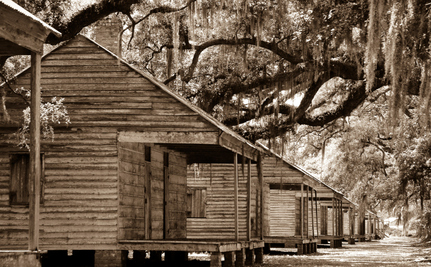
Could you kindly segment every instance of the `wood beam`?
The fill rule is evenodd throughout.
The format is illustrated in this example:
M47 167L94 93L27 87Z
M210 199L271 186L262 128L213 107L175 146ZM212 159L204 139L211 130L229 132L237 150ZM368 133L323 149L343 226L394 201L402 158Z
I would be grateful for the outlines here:
M264 189L263 169L263 167L262 156L260 151L258 151L257 159L258 173L258 181L260 193L260 202L261 200L260 207L260 218L256 218L256 221L260 221L261 226L260 233L260 239L263 240L264 238Z
M137 132L128 132L119 132L118 137L118 142L129 142L150 143L173 144L209 144L218 145L218 132L175 132L159 131Z
M300 203L301 207L300 206L301 212L301 229L300 227L301 231L301 237L303 240L304 236L304 228L303 230L304 222L304 206L303 189L304 185L302 183L301 186L301 195L300 199L301 199Z
M313 238L315 237L314 230L315 232L314 223L314 202L313 193L313 189L311 189L311 211L312 227L312 236Z
M41 174L40 147L40 112L41 94L40 90L41 70L41 54L32 52L31 57L31 115L30 132L30 190L29 213L29 250L32 251L38 250L39 242L39 228L40 206L40 178Z

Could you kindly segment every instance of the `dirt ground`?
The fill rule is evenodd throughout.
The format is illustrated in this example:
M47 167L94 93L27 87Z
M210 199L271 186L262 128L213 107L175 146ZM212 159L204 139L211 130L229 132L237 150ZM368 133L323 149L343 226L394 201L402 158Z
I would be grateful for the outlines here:
M349 245L343 242L343 247L335 249L325 248L318 248L317 253L301 256L294 255L293 253L282 249L272 250L270 255L265 255L263 267L296 266L431 266L431 246L420 245L418 239L407 237L390 237L382 240L369 242L360 242L353 245Z

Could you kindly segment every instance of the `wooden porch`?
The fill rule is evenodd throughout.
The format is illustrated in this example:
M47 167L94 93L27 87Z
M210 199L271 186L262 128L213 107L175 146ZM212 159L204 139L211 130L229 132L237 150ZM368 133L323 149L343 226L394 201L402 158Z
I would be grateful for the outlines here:
M161 262L161 253L165 251L165 261L174 261L179 264L187 262L188 258L187 256L188 252L209 252L211 255L210 266L215 267L222 266L222 256L224 256L224 262L223 266L243 266L263 263L263 251L264 241L260 240L240 241L214 240L209 240L205 241L201 240L195 240L185 239L183 240L119 240L118 245L118 250L150 251L151 256L157 255L151 259L154 262Z

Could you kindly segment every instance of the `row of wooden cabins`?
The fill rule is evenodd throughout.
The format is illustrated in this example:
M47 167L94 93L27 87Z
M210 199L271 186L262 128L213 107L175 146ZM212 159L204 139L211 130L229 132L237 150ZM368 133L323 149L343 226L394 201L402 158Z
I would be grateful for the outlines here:
M186 261L189 252L210 252L211 267L220 266L223 258L226 266L241 266L262 263L264 248L280 246L297 247L300 254L316 252L317 243L329 241L332 247L340 246L343 235L343 213L346 208L353 219L354 208L341 194L299 168L287 162L264 147L252 144L148 75L132 67L106 48L80 34L55 49L30 68L17 75L14 86L34 89L33 83L42 88L42 97L46 99L56 96L64 97L72 125L55 126L55 140L40 141L40 152L29 155L27 150L17 148L14 134L20 125L26 101L11 92L7 92L6 105L12 120L2 123L0 132L0 249L45 251L43 262L48 265L51 259L59 260L67 255L87 255L96 266L123 266L127 260L137 262L149 257L150 261L160 262L164 251L164 261L177 264ZM40 187L33 191L33 176L29 174L34 157L40 157ZM0 0L1 12L18 12L15 16L26 13L8 0ZM371 218L369 214L369 229L376 229ZM37 71L41 73L40 80L33 82ZM347 229L356 229L351 223ZM357 235L353 231L349 238ZM37 137L32 143L38 143Z

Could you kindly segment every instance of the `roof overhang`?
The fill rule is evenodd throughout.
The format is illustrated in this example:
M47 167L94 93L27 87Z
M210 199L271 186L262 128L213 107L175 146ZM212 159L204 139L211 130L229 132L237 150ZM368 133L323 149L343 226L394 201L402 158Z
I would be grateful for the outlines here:
M229 134L222 132L206 132L202 131L190 132L174 132L160 131L132 132L118 132L118 142L152 143L174 150L181 152L187 155L188 163L232 163L234 154L237 154L245 158L251 159L252 161L257 162L258 158L258 150L254 147L237 139Z
M60 37L61 33L54 29L38 18L11 0L0 0L0 56L9 56L14 55L29 54L29 52L24 52L23 50L39 53L43 53L43 46L49 34L53 34L58 37Z

